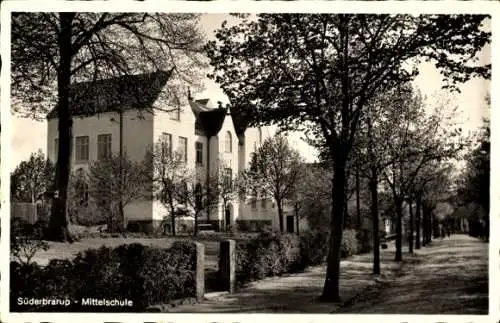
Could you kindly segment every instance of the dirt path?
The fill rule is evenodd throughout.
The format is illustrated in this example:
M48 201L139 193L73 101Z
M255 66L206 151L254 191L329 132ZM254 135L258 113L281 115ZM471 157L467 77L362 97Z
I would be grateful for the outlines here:
M371 291L363 294L362 298L350 305L338 311L343 313L390 314L464 314L475 315L488 313L488 244L465 235L453 235L449 238L433 241L432 245L416 251L415 262L405 265L400 276L391 282L384 283Z

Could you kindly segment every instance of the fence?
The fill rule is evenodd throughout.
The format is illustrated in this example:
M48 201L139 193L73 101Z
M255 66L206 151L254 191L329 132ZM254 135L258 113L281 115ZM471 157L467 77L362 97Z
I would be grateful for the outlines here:
M20 218L26 221L31 224L33 224L37 222L38 218L37 208L37 204L33 203L27 203L11 202L11 219L14 218Z

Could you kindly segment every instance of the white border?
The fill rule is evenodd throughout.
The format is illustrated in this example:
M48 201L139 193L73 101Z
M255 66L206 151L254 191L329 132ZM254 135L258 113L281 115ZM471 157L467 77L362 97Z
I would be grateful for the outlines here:
M66 322L70 320L74 322L151 322L159 319L163 322L189 321L204 322L256 322L270 318L282 322L328 322L332 320L331 315L293 314L272 314L272 318L267 314L163 314L141 313L134 314L54 313L9 313L8 305L9 277L8 273L9 255L9 222L10 214L9 195L10 181L7 164L11 142L10 89L10 12L15 11L76 11L143 12L147 11L217 13L240 12L256 13L263 12L284 12L307 13L314 12L337 13L356 13L459 14L490 14L492 18L492 60L499 57L500 3L492 1L297 1L293 2L273 1L226 1L222 0L210 2L154 1L139 2L127 1L38 1L2 1L1 6L1 36L0 40L2 61L1 82L1 154L2 166L1 181L2 205L0 213L2 230L0 251L1 261L0 319L5 322ZM498 322L500 318L499 277L499 238L494 233L500 232L499 216L500 212L499 205L500 191L493 178L500 178L497 168L492 167L491 194L491 228L489 258L489 316L441 315L349 315L336 314L333 319L353 321L364 320L387 323L392 322ZM491 90L491 122L492 154L491 165L500 165L498 150L500 130L495 129L499 119L500 82L500 70L497 65L493 64L491 88L496 90Z

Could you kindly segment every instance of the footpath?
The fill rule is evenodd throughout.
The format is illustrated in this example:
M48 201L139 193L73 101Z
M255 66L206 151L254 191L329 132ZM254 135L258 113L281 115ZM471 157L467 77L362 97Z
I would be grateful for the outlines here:
M487 314L488 298L488 258L488 244L464 235L454 235L449 238L433 241L431 245L415 251L414 255L410 255L403 249L403 263L397 263L393 261L395 253L394 243L389 244L389 248L381 251L381 275L377 276L372 275L372 254L357 255L341 261L340 289L342 302L337 304L319 302L319 296L323 288L326 266L312 267L301 273L265 279L255 282L233 294L221 293L208 293L202 302L177 306L168 310L170 312L193 313L376 313L442 313Z

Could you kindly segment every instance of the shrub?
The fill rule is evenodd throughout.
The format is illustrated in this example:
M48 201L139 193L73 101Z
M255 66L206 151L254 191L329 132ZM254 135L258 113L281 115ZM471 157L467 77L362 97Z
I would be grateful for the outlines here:
M300 239L300 249L302 261L304 267L318 265L324 263L326 259L328 253L329 239L329 233L322 231L309 231L301 234Z
M246 239L238 240L236 245L237 261L236 267L237 279L240 283L244 283L272 276L277 276L300 269L301 262L300 247L300 243L298 237L294 235L284 235L276 233L263 233L252 239Z
M191 242L180 241L175 243L168 249L154 248L137 244L129 244L121 245L113 249L104 246L98 249L90 249L78 254L72 261L66 260L53 260L44 269L34 264L20 264L15 262L11 263L11 298L12 310L39 310L48 311L48 307L40 308L26 307L22 308L12 301L19 297L48 298L53 297L80 300L87 298L133 300L133 307L103 307L83 306L79 303L72 304L69 308L65 307L64 311L137 311L142 310L151 305L168 302L176 299L193 297L195 293L196 245Z
M350 229L348 229L343 231L342 237L341 248L341 256L342 258L346 258L359 253L360 249L360 247L358 241L358 235L356 230Z
M43 232L37 225L33 225L22 219L14 218L11 223L10 251L12 256L18 261L23 264L29 264L38 251L44 250L48 250L49 246L47 243L42 240Z

